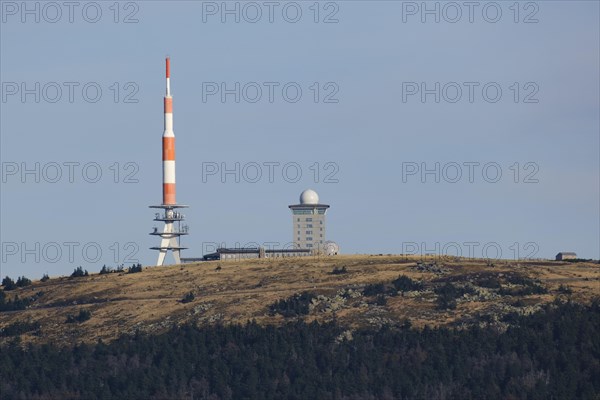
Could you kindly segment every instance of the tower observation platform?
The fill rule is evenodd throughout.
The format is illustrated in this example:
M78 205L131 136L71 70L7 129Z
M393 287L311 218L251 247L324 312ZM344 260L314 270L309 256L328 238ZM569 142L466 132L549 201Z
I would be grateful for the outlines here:
M150 235L161 237L160 245L149 249L160 251L156 265L163 265L166 255L170 249L173 253L174 258L176 265L181 263L180 251L188 248L180 245L181 237L189 234L188 226L182 223L186 218L178 209L189 207L185 205L162 205L149 206L150 208L161 209L164 211L155 213L154 221L165 223L162 232L155 226Z

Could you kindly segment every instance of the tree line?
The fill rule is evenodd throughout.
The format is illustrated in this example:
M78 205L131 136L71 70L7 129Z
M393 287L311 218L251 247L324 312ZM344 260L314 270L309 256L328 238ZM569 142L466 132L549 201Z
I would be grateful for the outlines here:
M24 345L16 338L0 349L1 398L12 399L258 399L440 399L476 399L493 398L533 400L538 399L599 399L600 392L600 342L597 337L600 327L600 301L587 305L554 302L531 316L512 315L511 327L502 332L492 328L473 327L466 329L444 328L416 330L407 326L399 328L361 329L345 334L347 328L331 323L326 324L295 322L279 327L258 325L252 321L245 325L195 327L191 325L175 326L164 334L152 336L140 334L125 336L111 343L81 344L65 347L66 343L35 345ZM281 309L294 310L297 304L281 304ZM398 286L407 287L413 285L404 279ZM297 303L305 303L306 299L296 298Z

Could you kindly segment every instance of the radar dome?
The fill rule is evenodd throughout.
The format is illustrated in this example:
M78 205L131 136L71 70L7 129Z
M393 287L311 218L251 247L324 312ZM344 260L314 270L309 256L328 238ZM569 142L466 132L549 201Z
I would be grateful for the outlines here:
M339 254L340 248L339 250L339 246L336 242L332 241L326 241L324 245L324 251L327 256L333 256Z
M300 204L318 204L319 202L319 196L314 190L308 189L302 192L300 196Z

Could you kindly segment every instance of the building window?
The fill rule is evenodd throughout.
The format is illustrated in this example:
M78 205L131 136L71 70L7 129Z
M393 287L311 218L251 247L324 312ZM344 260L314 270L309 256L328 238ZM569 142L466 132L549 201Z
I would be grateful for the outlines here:
M311 237L307 237L306 239L307 241L311 241L314 239Z
M323 221L320 221L321 226L323 223Z
M297 231L297 234L300 235L300 231Z
M323 231L323 228L320 228L320 231Z
M320 237L323 237L322 233L321 235L320 233Z
M307 248L311 248L314 246L311 244L307 244L306 246Z
M311 228L314 226L311 224L307 224L306 226L307 228Z
M312 222L312 218L311 217L307 217L306 220L308 222Z
M308 215L312 214L312 210L293 210L293 214L298 215Z
M307 230L306 233L307 234L312 234L312 231L311 230Z
M300 218L297 218L298 223L300 220Z

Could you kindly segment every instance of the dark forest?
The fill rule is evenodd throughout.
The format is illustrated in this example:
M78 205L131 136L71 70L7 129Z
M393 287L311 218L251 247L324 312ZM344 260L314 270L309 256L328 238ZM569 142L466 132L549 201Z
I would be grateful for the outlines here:
M336 323L323 324L296 322L280 327L260 326L250 321L247 325L202 327L180 326L158 336L134 335L109 343L65 345L23 345L16 336L0 350L1 399L330 399L577 399L600 399L600 302L587 306L571 303L547 305L541 312L528 316L509 315L510 328L502 332L489 328L475 327L463 330L448 328L417 330L409 326L348 332Z

